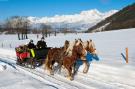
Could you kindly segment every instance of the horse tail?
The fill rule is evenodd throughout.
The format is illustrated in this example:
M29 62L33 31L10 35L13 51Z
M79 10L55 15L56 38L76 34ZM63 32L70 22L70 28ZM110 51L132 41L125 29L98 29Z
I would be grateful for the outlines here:
M45 70L49 68L49 66L48 62L49 64L48 53L47 56L45 60L45 64L44 68Z

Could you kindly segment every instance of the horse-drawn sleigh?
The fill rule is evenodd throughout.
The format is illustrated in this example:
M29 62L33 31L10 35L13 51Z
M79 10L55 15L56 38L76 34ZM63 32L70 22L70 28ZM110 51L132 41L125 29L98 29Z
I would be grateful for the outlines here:
M54 65L57 61L58 65L58 69L61 70L62 67L66 69L68 72L68 79L72 80L74 75L75 75L76 70L75 68L77 59L81 59L81 60L85 66L83 72L83 73L87 73L89 68L89 64L86 58L87 53L90 52L91 54L95 54L95 50L96 50L91 40L84 42L80 39L76 40L71 42L66 40L64 46L60 48L52 48L36 49L27 49L27 46L21 46L16 48L17 62L19 65L31 68L34 68L40 65L44 64L45 68L45 70L48 70L50 74L54 74Z

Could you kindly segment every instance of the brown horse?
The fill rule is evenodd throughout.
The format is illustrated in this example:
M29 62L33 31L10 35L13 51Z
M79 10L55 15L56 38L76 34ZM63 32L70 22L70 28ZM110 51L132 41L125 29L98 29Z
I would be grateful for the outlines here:
M55 62L57 62L59 66L59 70L60 69L62 65L62 61L65 54L65 52L67 49L69 45L69 41L66 40L64 46L65 47L57 48L53 48L48 51L47 57L45 61L45 69L49 70L50 74L53 74L53 66Z
M75 41L71 42L70 42L69 46L66 51L66 55L67 53L69 57L70 56L72 55L72 50L75 44L76 46L81 44L83 47L82 53L81 54L79 58L80 58L85 66L83 72L83 73L87 73L89 68L89 64L86 59L87 52L84 46L82 41L80 40L82 39L76 40L75 38Z
M72 68L76 66L75 65L77 58L79 58L82 54L83 47L82 44L80 44L76 46L76 45L73 46L72 55L70 56L65 56L63 59L63 64L64 68L66 68L68 72L68 79L71 80L73 79L73 75L75 71L76 70ZM72 72L73 70L73 74Z

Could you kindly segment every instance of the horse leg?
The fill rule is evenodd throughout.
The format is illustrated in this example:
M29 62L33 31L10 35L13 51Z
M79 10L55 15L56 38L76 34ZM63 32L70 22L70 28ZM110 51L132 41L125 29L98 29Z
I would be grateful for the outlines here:
M83 70L83 73L87 73L89 68L88 62L87 61L84 55L83 57L82 55L81 59L83 63L85 66Z
M61 71L62 63L59 63L58 66L58 72L60 75Z
M72 73L72 66L68 66L67 71L68 69L68 77L66 77L70 80L73 80Z
M89 62L88 64L87 60L82 60L84 65L85 65L83 72L83 73L87 73L89 69Z
M44 65L45 63L44 68L45 71L47 69L49 72L49 74L53 75L52 72L52 58L50 58L50 55L47 55L46 59Z
M53 59L50 64L50 74L53 75L54 75L54 65L55 61Z
M72 76L71 72L72 74L72 69L68 63L69 62L65 59L63 62L63 65L66 70L67 70L68 74L67 78L68 80L72 80L71 74Z
M72 67L73 71L72 72L73 75L75 75L77 71L76 70L76 62L75 62Z
M51 61L49 64L49 68L48 66L49 70L49 74L51 75L54 75L53 70L53 65Z
M44 70L46 70L47 69L48 71L48 65L49 61L48 54L47 56L44 63Z

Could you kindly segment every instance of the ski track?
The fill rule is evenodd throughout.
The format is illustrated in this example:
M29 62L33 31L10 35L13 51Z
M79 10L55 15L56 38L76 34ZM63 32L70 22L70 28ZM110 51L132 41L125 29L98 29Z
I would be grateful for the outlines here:
M122 80L118 80L121 79L126 80L132 82L130 76L129 77L124 79L123 76L125 75L118 75L117 72L123 72L122 70L120 71L116 68L114 67L110 67L109 69L109 65L107 68L105 65L99 65L95 64L96 67L93 69L95 70L87 74L84 74L80 72L76 75L74 80L72 81L67 80L64 76L57 74L52 75L48 75L42 68L36 68L35 70L22 67L18 65L16 65L16 57L4 56L3 55L0 57L0 61L5 63L11 66L19 71L23 71L27 74L32 75L32 77L43 82L46 81L56 84L54 85L58 87L61 89L92 89L99 89L97 88L104 89L134 89L135 85L134 84L126 83L125 84ZM134 70L127 70L128 74L129 73ZM129 74L132 76L135 74L133 73ZM103 71L100 69L103 69L107 71ZM111 68L112 71L110 71L110 68ZM111 77L109 76L111 73ZM96 76L98 77L95 77Z
M66 79L66 78L56 75L58 76L53 75L55 76L51 75L49 75L44 72L42 72L38 70L37 69L39 68L35 69L35 70L22 67L18 65L16 65L15 60L15 59L16 58L12 57L2 56L4 57L0 57L0 61L5 63L11 66L19 71L23 72L21 71L23 71L27 74L32 75L32 77L38 80L40 79L40 81L45 82L43 81L48 81L57 85L54 85L61 88L59 89L72 89L70 88L75 89L95 89L93 87L87 86L80 83L78 82L77 82L72 83L74 82ZM8 60L11 59L10 61Z

